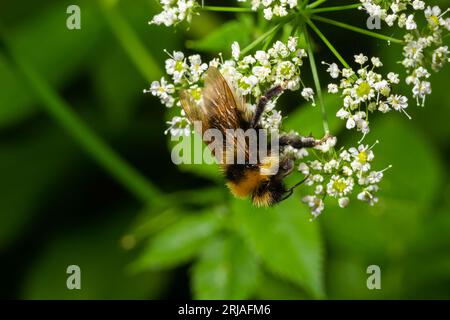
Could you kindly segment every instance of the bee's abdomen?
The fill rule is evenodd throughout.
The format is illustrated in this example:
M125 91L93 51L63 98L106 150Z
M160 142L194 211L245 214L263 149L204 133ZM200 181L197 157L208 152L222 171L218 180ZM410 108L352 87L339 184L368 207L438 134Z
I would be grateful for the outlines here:
M225 176L227 180L227 185L230 189L233 194L237 197L245 197L249 195L260 186L263 182L267 180L266 176L261 175L258 168L250 168L245 165L228 165L225 169Z
M230 165L226 165L225 167L224 174L225 172L225 177L228 181L236 183L243 179L245 176L246 165L242 164L234 164Z
M260 207L268 207L273 205L281 201L285 192L285 188L281 180L276 179L272 179L268 184L261 185L253 192L252 197L252 201L255 206Z

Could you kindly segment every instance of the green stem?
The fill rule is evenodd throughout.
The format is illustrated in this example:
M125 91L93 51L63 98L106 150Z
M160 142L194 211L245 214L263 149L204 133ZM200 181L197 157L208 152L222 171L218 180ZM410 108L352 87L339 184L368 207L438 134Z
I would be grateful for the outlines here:
M340 11L347 10L355 9L361 6L361 3L355 3L357 4L346 5L340 6L326 7L314 9L310 11L311 13L330 12Z
M206 11L225 12L239 12L243 13L250 12L255 12L250 8L232 7L214 6L201 6L200 9Z
M99 0L102 10L111 30L138 70L145 79L150 82L156 78L161 76L163 72L156 60L148 52L134 31L115 6L116 1Z
M325 108L320 82L318 74L311 43L305 25L303 29L305 40L307 45L308 57L309 62L310 60L310 65L315 85L321 110L322 116L322 122L325 135L329 133L329 128L326 109Z
M270 36L269 35L266 39L262 48L262 50L267 51L268 48L272 42L274 37L276 36L277 32L272 33Z
M278 24L260 36L251 43L248 46L241 50L241 54L244 55L248 53L250 51L265 39L271 35L271 34L276 32L281 26L281 24Z
M350 68L350 66L334 47L323 34L315 25L312 21L307 18L306 22L311 28L320 38L330 50L342 64L345 68Z
M323 17L313 15L312 14L311 19L319 21L333 25L339 27L353 31L359 33L376 38L383 40L401 44L405 43L402 40L383 35L373 32L357 27L350 25L337 21Z
M284 17L280 19L278 24L260 36L251 43L248 46L241 50L241 54L244 55L246 54L254 48L263 41L274 33L275 33L285 24L297 17L297 14L292 14Z
M328 0L318 0L308 5L307 6L308 9L312 9L315 8L323 3L327 1Z
M149 182L137 171L132 167L109 147L105 142L92 131L73 110L50 86L21 55L14 47L7 37L7 32L0 28L0 38L6 51L6 54L26 82L41 101L43 106L52 118L74 138L83 149L126 188L140 200L147 204L153 204L158 205L163 203L163 199L158 189Z

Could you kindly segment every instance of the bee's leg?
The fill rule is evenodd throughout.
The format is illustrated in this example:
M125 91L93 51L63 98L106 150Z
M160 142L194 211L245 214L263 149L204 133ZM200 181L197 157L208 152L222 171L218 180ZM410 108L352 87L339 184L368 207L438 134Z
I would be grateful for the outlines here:
M280 201L283 201L289 198L293 193L293 189L289 189L286 191L287 193L283 198L282 197Z
M260 98L256 107L254 115L251 121L251 127L253 128L257 125L268 102L275 97L279 95L283 92L285 86L279 85L270 89Z
M284 157L280 162L280 166L279 170L277 174L277 178L281 180L285 177L292 173L294 169L294 160L290 157ZM282 201L288 198L292 195L295 188L305 182L308 177L308 176L302 180L284 191L285 195L284 196L281 200Z
M288 146L288 145L296 149L307 148L311 148L317 145L317 140L313 137L305 137L297 135L289 134L280 137L279 142L280 147Z
M281 160L279 170L277 174L277 178L281 180L285 177L292 173L294 169L294 161L291 157L286 157ZM291 188L284 191L285 195L284 196L280 201L282 201L290 197L293 193L293 188Z
M279 140L279 145L282 147L289 145L296 149L307 148L311 148L321 144L329 138L329 135L324 135L326 136L319 140L313 137L309 136L310 137L304 137L299 135L291 134L287 134L282 136L281 136Z
M290 197L293 193L294 189L303 183L308 179L308 176L307 176L299 182L294 185L285 191L286 193L286 195L282 198L281 202L282 201Z
M290 174L291 174L294 169L294 161L293 159L289 157L284 157L286 158L281 159L278 172L277 175L278 178L282 179Z

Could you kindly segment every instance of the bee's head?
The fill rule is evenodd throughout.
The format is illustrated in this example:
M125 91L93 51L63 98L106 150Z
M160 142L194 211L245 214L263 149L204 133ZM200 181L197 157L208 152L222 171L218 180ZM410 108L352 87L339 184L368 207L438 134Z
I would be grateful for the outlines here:
M281 179L278 179L274 177L269 180L264 182L253 192L252 197L252 201L255 206L260 207L269 207L281 201L286 193L286 189Z

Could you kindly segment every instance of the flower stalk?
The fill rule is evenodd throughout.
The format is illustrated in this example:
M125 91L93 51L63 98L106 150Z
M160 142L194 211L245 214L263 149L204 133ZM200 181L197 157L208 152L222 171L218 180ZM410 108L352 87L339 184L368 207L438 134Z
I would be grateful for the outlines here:
M253 10L249 8L235 7L214 6L213 6L200 6L200 9L204 11L221 12L240 13L250 13L254 12Z
M324 35L315 25L311 20L307 18L306 22L310 27L319 37L330 50L342 64L344 66L347 68L351 67L349 65L330 42Z
M308 57L310 62L310 65L317 93L322 115L322 123L325 135L329 134L329 127L326 109L321 89L320 80L318 74L317 67L315 61L314 55L310 38L306 29L304 26L303 31L307 46Z
M247 46L243 49L241 50L241 54L244 55L251 51L253 49L259 44L267 38L273 34L274 34L281 28L282 24L280 23L269 30L260 36Z
M327 7L323 7L315 9L310 10L310 12L316 14L316 13L329 12L334 12L348 10L356 9L362 5L360 3L356 3L356 4L347 5L337 6Z
M308 9L312 9L317 7L321 5L323 3L327 1L328 0L318 0L308 5L307 6Z
M390 42L400 44L404 44L404 41L388 36L373 32L357 27L338 21L331 19L315 15L311 15L311 19L336 26L342 28L350 30L359 33L372 37Z

